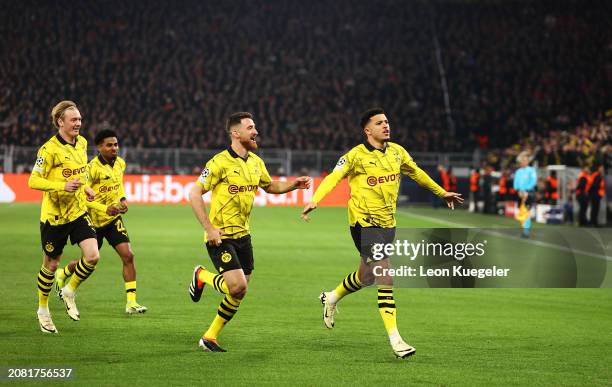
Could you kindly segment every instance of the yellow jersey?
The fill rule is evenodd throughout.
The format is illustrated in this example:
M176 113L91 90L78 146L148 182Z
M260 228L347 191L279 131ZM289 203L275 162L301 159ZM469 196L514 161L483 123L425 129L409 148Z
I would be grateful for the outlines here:
M207 162L196 183L206 191L212 191L212 196L209 217L213 226L224 231L222 238L228 238L237 239L250 233L249 221L253 203L258 187L267 188L271 183L271 178L262 159L253 153L248 153L246 158L242 158L230 148L217 154Z
M348 177L351 194L348 204L348 217L350 226L355 226L357 222L364 227L376 227L391 228L396 226L395 214L401 178L402 174L407 175L423 187L428 189L436 195L441 197L447 192L436 183L421 169L417 165L405 149L399 144L388 142L383 150L379 150L366 142L353 148L339 159L334 169L321 183L314 195L312 201L317 205L343 178Z
M118 204L125 196L123 184L123 177L126 167L126 162L118 156L112 163L108 163L100 154L88 164L87 168L89 179L89 186L95 191L95 202L103 205L99 208L90 208L89 212L95 228L99 228L105 226L115 219L121 215L108 216L105 209L110 205Z
M75 220L86 212L88 204L84 190L87 179L87 142L85 138L78 135L74 144L69 144L58 133L39 148L36 160L28 182L30 188L44 191L41 209L40 221L44 223L48 222L52 225L62 225ZM77 191L73 192L64 191L65 183L76 178L80 179L83 184Z

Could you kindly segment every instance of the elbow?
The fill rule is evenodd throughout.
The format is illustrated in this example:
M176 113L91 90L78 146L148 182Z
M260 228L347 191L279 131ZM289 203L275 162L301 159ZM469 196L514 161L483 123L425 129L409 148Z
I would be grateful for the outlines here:
M189 193L189 199L191 203L197 203L198 200L202 200L202 196L204 193L201 187L199 187L196 183L191 189Z
M31 189L37 189L36 179L35 177L31 175L29 178L28 183L28 187Z

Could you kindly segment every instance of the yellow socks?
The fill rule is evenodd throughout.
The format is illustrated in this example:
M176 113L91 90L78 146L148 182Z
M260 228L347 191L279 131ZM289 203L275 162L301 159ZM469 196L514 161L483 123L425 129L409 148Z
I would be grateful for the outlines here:
M204 268L202 268L198 274L198 281L202 282L212 286L217 292L224 294L228 294L229 290L222 275L215 274L211 272Z
M328 293L329 301L334 304L344 297L361 289L362 285L360 281L358 276L358 272L353 272L346 276L343 280L335 289L333 292Z
M48 297L50 292L53 285L54 277L54 273L42 266L38 274L37 279L38 292L39 306L40 309L48 309Z
M67 285L71 290L76 290L80 284L84 281L91 275L95 268L95 265L91 265L85 261L85 257L82 257L77 264L75 268L74 272L69 281Z
M125 288L127 300L127 303L130 304L136 303L136 281L131 281L129 282L125 282Z
M225 297L218 307L217 314L214 319L207 331L203 335L204 338L211 339L217 339L220 332L223 328L233 317L237 311L240 305L241 301L233 298L229 295L226 295Z
M393 294L393 288L379 287L378 290L378 302L379 312L383 321L385 328L387 332L390 336L397 332L396 313L396 308L394 299Z

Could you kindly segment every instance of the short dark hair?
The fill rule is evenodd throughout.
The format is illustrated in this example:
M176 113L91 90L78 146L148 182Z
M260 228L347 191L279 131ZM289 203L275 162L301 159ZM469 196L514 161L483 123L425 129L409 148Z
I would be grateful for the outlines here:
M114 137L118 137L116 133L112 130L108 129L106 129L99 131L96 135L94 140L95 144L95 145L99 145L103 143L106 138Z
M382 108L378 107L374 107L374 108L369 109L362 113L360 121L361 127L361 128L365 128L367 125L371 117L372 117L379 114L385 114L384 110Z
M241 123L242 119L244 119L248 118L253 119L253 115L251 113L247 112L236 112L231 114L228 118L226 122L226 130L229 134L230 132L231 127L232 127Z

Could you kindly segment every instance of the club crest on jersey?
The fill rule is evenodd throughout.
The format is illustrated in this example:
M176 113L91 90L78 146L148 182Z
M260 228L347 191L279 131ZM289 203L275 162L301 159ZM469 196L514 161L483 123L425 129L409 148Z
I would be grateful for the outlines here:
M373 187L377 185L378 184L382 184L388 182L392 182L398 180L399 180L401 175L398 173L396 174L392 174L385 176L375 177L377 176L368 176L366 181L369 186Z

